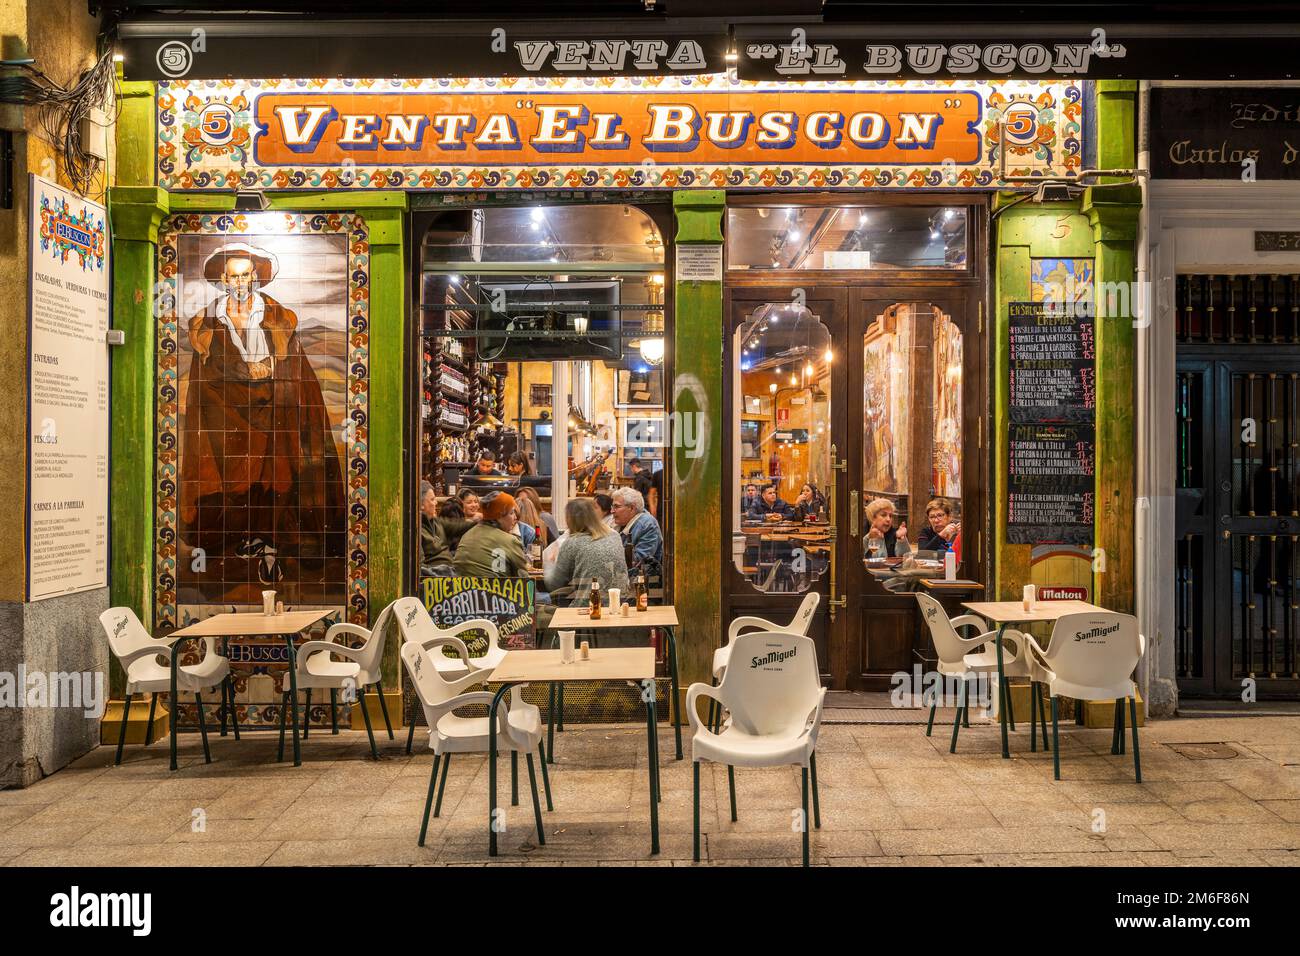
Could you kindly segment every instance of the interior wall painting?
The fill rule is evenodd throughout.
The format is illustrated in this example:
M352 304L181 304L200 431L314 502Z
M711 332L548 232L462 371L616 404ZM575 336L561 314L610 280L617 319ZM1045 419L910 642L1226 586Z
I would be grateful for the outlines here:
M934 468L932 478L932 493L937 497L961 499L962 413L962 332L941 310L935 309L933 360L935 416L934 445Z
M156 610L160 628L176 628L216 612L261 607L261 591L272 588L288 608L337 608L341 620L367 624L369 246L367 228L359 215L260 214L180 215L165 221L159 238L158 411Z
M1030 300L1035 302L1050 301L1087 310L1087 314L1091 314L1093 299L1094 260L1090 258L1033 258L1031 262Z
M905 428L896 429L896 423L906 423L907 369L905 357L908 343L900 342L900 333L905 333L908 323L898 321L897 306L891 306L867 331L864 343L864 390L863 401L865 434L863 471L864 491L872 493L903 493L908 487L908 437Z

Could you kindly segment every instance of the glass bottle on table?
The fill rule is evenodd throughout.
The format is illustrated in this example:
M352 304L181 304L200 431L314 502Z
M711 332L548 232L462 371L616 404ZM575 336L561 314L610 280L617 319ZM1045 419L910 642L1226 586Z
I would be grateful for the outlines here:
M648 594L646 583L644 569L638 572L636 583L635 597L636 603L636 609L639 613L648 610Z
M598 578L593 577L591 581L590 592L590 619L595 620L601 618L601 598Z

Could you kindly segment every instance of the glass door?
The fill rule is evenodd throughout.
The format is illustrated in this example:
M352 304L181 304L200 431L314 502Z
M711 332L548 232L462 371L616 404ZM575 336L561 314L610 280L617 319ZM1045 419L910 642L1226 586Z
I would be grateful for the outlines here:
M982 537L981 503L970 489L982 487L979 433L982 427L981 381L969 373L967 328L974 304L964 288L857 288L850 292L851 334L846 338L849 417L855 423L843 448L848 465L844 573L849 669L859 686L875 687L894 672L910 670L926 646L917 626L914 594L923 578L938 574L947 552L955 552L959 579L977 579Z
M838 686L844 681L842 640L833 639L843 588L837 581L842 559L836 544L845 510L837 479L842 478L846 396L841 368L845 333L845 292L841 289L763 287L731 290L729 297L728 357L729 435L731 446L725 477L724 512L725 620L751 614L780 623L787 623L810 591L821 595L819 613L812 630L823 674Z

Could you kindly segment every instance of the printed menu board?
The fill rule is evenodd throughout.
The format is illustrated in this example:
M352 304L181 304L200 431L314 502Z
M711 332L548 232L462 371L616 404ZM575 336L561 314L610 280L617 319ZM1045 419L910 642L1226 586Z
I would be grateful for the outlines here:
M1094 326L1092 314L1085 314L1082 303L1072 303L1067 307L1041 302L1014 302L1009 305L1010 418L1012 422L1089 422L1094 420L1096 395Z
M105 208L34 174L30 177L29 402L27 600L32 601L107 586L109 398L108 387L109 271Z
M423 602L438 628L448 628L472 619L485 619L497 624L502 645L510 648L529 649L535 647L535 584L532 580L519 578L482 578L454 576L450 577L426 577L420 582ZM488 649L488 635L482 629L457 635L466 643L470 657L481 657ZM448 648L443 651L449 656L456 656L455 651Z
M1095 503L1095 469L1096 459L1095 430L1092 424L1031 423L1012 425L1009 438L1009 473L1008 542L1023 544L1058 543L1088 545L1092 544Z

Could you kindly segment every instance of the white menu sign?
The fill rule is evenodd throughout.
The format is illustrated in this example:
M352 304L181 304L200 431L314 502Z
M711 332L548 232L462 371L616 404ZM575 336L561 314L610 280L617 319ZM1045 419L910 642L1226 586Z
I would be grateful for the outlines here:
M105 208L34 174L30 177L29 407L27 599L31 601L106 586L108 542L108 390L109 266Z

